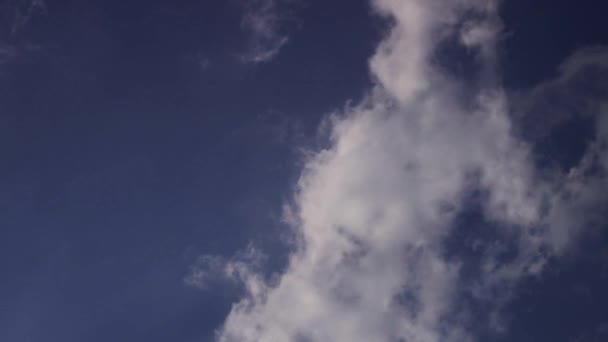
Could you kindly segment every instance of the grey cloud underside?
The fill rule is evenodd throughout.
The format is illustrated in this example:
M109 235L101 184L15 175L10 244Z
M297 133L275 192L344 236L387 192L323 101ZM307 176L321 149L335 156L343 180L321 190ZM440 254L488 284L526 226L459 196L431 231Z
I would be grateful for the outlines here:
M509 96L491 74L496 68L495 47L500 31L496 2L476 0L431 1L425 0L374 0L373 9L395 22L369 62L375 85L361 102L329 117L330 145L309 157L293 195L293 203L285 212L298 241L285 272L278 278L268 279L243 259L213 263L213 272L225 274L244 282L247 295L233 307L217 335L217 341L421 341L473 341L471 308L483 306L488 312L482 323L501 330L500 308L525 277L541 276L546 263L563 255L582 233L600 220L601 206L605 204L606 171L608 167L608 124L604 93L585 99L585 112L595 124L594 138L575 165L565 169L539 163L534 157L536 138L541 133L523 134L520 124L539 111L513 120L512 108L515 101L521 113L542 103L551 92L567 91L579 74L591 67L606 72L604 50L583 51L564 64L560 77L522 95ZM482 81L462 81L433 62L437 47L451 39L474 52ZM478 224L480 236L465 243L453 237L466 225ZM463 219L474 201L479 219L474 221ZM206 260L190 279L206 278ZM560 108L564 117L571 115L567 109ZM549 119L556 124L564 118Z

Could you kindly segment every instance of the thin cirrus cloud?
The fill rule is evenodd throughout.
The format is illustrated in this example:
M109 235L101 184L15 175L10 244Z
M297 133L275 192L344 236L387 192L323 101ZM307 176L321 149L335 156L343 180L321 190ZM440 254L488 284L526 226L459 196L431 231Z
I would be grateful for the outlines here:
M39 52L43 50L43 46L38 43L30 41L27 34L27 30L37 16L43 15L47 15L46 3L42 0L25 0L27 1L10 2L6 2L2 7L4 19L8 24L0 34L0 64L13 60L27 54Z
M247 50L240 57L244 63L254 63L254 64L267 62L275 58L283 46L288 42L289 38L286 32L286 26L290 5L292 5L293 0L255 0L243 2L242 9L241 27L248 36Z
M330 145L308 157L286 215L297 241L283 275L269 279L260 272L258 262L248 263L246 258L226 260L205 256L188 279L195 284L208 284L210 272L243 282L247 295L234 305L217 334L217 341L399 341L422 342L445 341L475 341L470 303L481 303L488 308L486 324L501 330L500 308L523 278L541 275L547 262L561 256L585 227L593 224L592 215L607 198L599 190L608 185L604 170L608 169L608 134L605 105L598 105L593 118L597 121L595 138L577 165L565 170L537 165L533 157L533 142L516 135L517 125L511 112L514 100L491 74L497 69L496 48L501 29L497 1L473 0L430 1L426 0L372 0L374 11L393 21L391 28L368 63L376 83L361 102L329 117ZM458 228L459 216L470 204L471 194L480 194L479 207L486 228L495 234L493 241L478 241L475 265L463 254L446 252L446 245ZM453 40L476 54L481 82L462 81L436 64L433 53L443 44ZM560 87L594 61L580 53L562 68L563 76L544 87ZM523 104L541 100L544 92L531 90Z

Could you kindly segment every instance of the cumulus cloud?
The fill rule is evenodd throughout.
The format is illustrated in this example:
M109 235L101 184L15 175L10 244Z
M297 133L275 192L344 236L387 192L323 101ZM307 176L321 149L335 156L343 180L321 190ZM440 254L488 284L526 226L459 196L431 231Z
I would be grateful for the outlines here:
M248 50L241 57L243 62L250 63L260 63L267 62L274 58L288 41L288 37L285 31L285 24L287 21L288 13L287 9L292 1L286 0L252 0L243 3L243 12L241 26L249 37Z
M375 85L361 102L329 117L329 147L310 155L299 181L288 214L297 242L283 276L269 280L250 269L240 273L247 289L245 297L234 306L217 335L217 341L397 341L420 342L474 340L473 326L477 321L501 327L498 309L522 278L541 274L545 263L563 250L570 239L558 236L581 222L560 223L581 207L592 208L599 200L593 179L586 174L605 168L606 120L601 118L597 138L575 171L546 175L534 161L532 143L519 137L510 112L510 99L496 81L484 74L496 67L494 48L500 28L495 0L373 0L374 10L392 21L392 27L369 62ZM483 83L461 81L436 64L435 54L441 45L454 40L476 54ZM460 217L477 193L482 228L489 233L468 252L448 253L446 245L463 223ZM488 318L470 318L473 304L487 307Z

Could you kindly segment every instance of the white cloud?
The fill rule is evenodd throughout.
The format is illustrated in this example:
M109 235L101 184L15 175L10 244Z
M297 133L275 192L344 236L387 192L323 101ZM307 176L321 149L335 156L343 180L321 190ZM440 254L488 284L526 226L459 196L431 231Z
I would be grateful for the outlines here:
M270 283L244 263L238 277L247 285L247 296L234 306L217 336L218 341L397 341L420 342L473 340L467 308L458 298L464 291L478 300L494 303L497 308L521 277L540 274L547 259L563 248L563 243L555 235L563 230L555 222L570 216L580 203L596 203L597 198L590 198L594 184L557 175L548 180L539 178L528 144L514 136L507 98L498 83L469 91L476 85L464 84L433 64L433 52L446 39L457 39L468 48L476 50L480 59L487 65L494 64L492 47L500 30L496 2L477 0L432 1L426 0L377 0L372 2L376 10L394 21L392 29L370 60L370 69L377 83L362 102L332 116L330 147L310 156L301 175L289 214L298 242L285 274ZM515 256L505 260L489 245L471 286L463 286L462 260L445 257L444 244L454 227L454 220L465 204L465 196L477 188L488 194L481 209L489 223L485 229L500 230L518 248ZM478 21L464 23L463 13L476 12ZM579 189L575 200L563 193ZM590 150L590 157L606 158Z

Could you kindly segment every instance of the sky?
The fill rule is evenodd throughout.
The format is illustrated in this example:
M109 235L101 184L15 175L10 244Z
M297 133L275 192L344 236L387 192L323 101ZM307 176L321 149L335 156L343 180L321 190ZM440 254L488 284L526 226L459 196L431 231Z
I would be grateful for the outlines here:
M608 126L608 7L599 1L449 0L256 0L101 1L5 0L0 1L0 341L263 342L387 341L394 342L520 342L537 341L598 342L608 340Z

